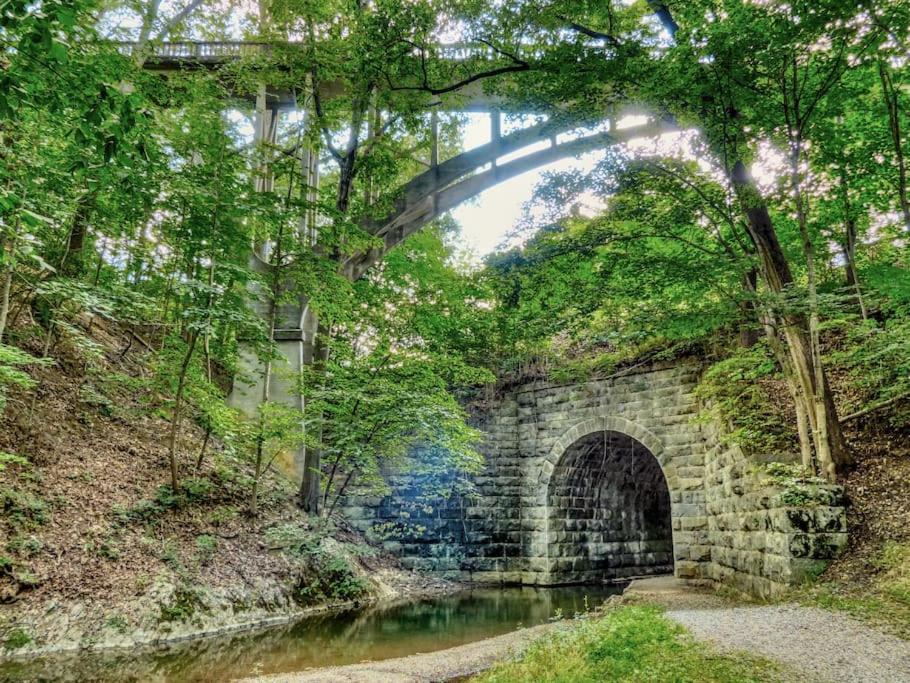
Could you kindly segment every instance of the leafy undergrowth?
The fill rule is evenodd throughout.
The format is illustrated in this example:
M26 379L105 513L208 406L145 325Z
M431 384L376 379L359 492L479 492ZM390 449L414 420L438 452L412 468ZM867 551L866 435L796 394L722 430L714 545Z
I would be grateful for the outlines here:
M718 653L709 646L695 641L683 629L666 618L657 607L646 606L624 606L607 612L604 616L580 619L569 628L556 631L532 645L520 660L501 664L473 680L483 683L599 683L605 681L621 682L730 683L765 683L784 680L780 667L772 662L743 654Z
M100 606L126 631L135 628L144 616L132 610L139 596L154 594L161 584L175 587L170 599L160 605L159 623L193 621L203 608L202 591L222 590L239 595L256 585L285 586L298 605L359 598L367 592L366 569L390 565L389 557L372 558L359 537L325 521L309 518L294 506L294 484L272 471L263 478L258 516L248 514L253 468L248 459L206 436L192 420L186 421L177 447L181 487L176 494L168 484L167 415L155 409L155 397L143 380L147 369L141 356L121 353L99 324L93 331L101 349L95 373L84 372L79 355L59 347L53 359L30 370L37 382L10 391L0 426L0 542L0 646L15 650L39 637L21 629L15 622L25 614L39 613L50 603L81 602ZM290 550L274 540L278 533L292 533L297 546Z

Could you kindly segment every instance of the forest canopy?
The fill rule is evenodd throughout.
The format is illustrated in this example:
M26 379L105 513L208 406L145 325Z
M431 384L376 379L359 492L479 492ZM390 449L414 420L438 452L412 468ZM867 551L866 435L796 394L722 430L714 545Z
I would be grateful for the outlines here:
M0 6L0 393L28 407L37 367L75 362L97 402L116 402L123 391L143 395L145 410L168 416L171 489L178 490L196 460L178 447L186 420L204 432L200 463L211 440L253 464L249 509L256 514L259 480L284 453L302 462L299 501L305 511L329 513L352 486L383 488L383 472L411 458L444 489L462 490L482 463L465 405L498 382L533 373L572 376L611 373L626 365L695 354L716 365L701 391L745 447L799 450L805 470L833 480L852 463L841 422L891 405L896 420L910 420L910 320L908 146L910 7L904 2L574 2L307 1L214 2L2 0ZM462 154L465 122L456 105L483 96L515 120L533 114L539 139L601 127L603 148L590 168L547 175L530 200L518 242L470 266L459 248L458 226L436 204L419 216L412 202L434 198L421 184ZM161 69L162 47L182 41L254 46L204 69L190 55L176 69ZM143 369L127 368L92 335L97 324L144 353ZM782 386L789 406L775 423L753 383L768 378ZM621 125L631 113L655 125L652 137L623 138ZM258 392L255 410L240 411L227 396L241 384ZM280 345L294 332L304 341L300 367L289 365ZM0 466L22 460L16 453L1 453ZM848 393L832 380L847 375L853 384Z

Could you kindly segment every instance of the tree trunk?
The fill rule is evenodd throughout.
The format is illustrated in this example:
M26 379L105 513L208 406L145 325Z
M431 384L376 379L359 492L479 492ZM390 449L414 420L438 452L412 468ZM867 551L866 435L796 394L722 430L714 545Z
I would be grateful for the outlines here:
M760 336L760 330L755 327L755 321L760 318L757 313L755 301L751 298L756 290L758 272L754 267L743 275L743 290L750 297L740 302L741 320L739 326L739 345L743 348L750 348L756 344Z
M179 487L179 480L176 451L180 423L182 415L182 406L188 369L195 347L198 334L194 332L191 336L187 349L181 364L169 438L169 458L172 490L176 493Z
M211 427L207 427L205 432L204 439L202 443L195 467L195 471L198 473L201 469L206 451L207 446L211 436L212 431Z
M306 512L311 515L317 515L321 512L320 507L321 463L323 456L321 425L316 436L318 444L314 447L307 447L304 454L303 474L298 495L298 504ZM314 355L314 367L319 377L323 377L329 357L328 328L318 325L316 333ZM317 423L321 424L321 415L320 417Z
M0 343L2 343L8 317L10 302L10 295L13 276L13 268L12 263L6 268L2 284L2 291L0 291Z
M137 41L133 53L133 58L137 66L142 67L146 59L146 50L155 22L157 21L161 0L148 0L148 4L142 17L142 21Z
M8 261L4 270L2 285L0 283L0 343L2 343L9 314L12 283L15 267L15 252L16 246L14 233L9 245ZM0 252L6 249L6 244L0 244Z
M828 480L834 482L837 474L829 439L829 421L836 421L836 415L829 415L827 402L825 398L828 390L822 363L820 339L820 319L814 244L809 231L807 214L801 186L799 166L801 159L802 141L797 133L791 140L791 182L804 256L806 260L809 315L809 333L814 387L813 406L816 414L815 435L816 453L820 470Z
M792 364L791 369L809 406L816 407L807 411L812 429L817 432L817 417L821 411L826 418L826 439L834 466L841 469L853 463L846 446L830 393L823 388L821 394L821 409L816 402L816 383L819 376L824 380L821 385L827 387L822 368L816 373L811 344L806 335L807 324L803 315L784 312L780 317ZM778 240L767 206L742 162L738 161L734 164L731 174L733 186L747 219L747 226L760 258L762 279L773 294L783 294L793 279L787 260Z
M78 199L74 213L65 251L60 261L60 270L63 275L73 278L78 278L84 274L85 266L85 256L84 251L88 228L88 221L90 217L93 198L88 194L84 194Z
M898 97L898 90L895 86L889 69L884 60L879 60L879 73L888 114L890 134L894 148L898 174L898 186L899 204L903 217L906 231L910 231L910 199L908 199L908 184L906 163L903 152L902 137L900 127L900 115Z
M849 197L845 169L841 163L839 178L839 184L844 214L844 225L845 229L843 251L845 262L845 279L847 287L855 291L857 301L863 320L868 320L868 315L861 289L855 263L856 244L857 240L856 222Z

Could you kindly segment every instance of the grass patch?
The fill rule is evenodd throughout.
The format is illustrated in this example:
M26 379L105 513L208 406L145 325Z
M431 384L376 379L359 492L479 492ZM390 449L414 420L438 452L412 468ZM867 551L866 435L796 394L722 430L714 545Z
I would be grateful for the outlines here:
M852 617L865 621L905 638L910 638L910 543L898 543L890 541L884 544L875 559L871 562L872 586L825 581L809 586L797 596L803 604L849 613Z
M28 632L21 628L17 628L10 629L7 633L4 640L4 646L7 650L11 651L19 649L31 643L33 639Z
M719 654L708 646L694 641L682 627L667 619L659 608L648 606L627 606L610 611L605 616L581 619L569 628L558 630L531 645L521 660L500 664L474 680L485 683L599 683L604 681L638 683L767 683L784 680L780 667L772 662L742 654Z

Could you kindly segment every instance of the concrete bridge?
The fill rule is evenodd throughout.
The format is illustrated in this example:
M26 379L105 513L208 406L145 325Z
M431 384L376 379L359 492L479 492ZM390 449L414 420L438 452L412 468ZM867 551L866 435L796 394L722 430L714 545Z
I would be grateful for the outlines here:
M586 152L676 129L669 122L653 121L621 128L615 124L627 111L604 112L605 130L579 130L575 122L553 119L503 135L501 117L509 103L485 93L478 80L456 91L436 98L428 106L428 124L431 150L425 170L397 189L392 207L369 211L358 219L363 230L380 241L379 247L348 257L338 267L351 281L360 278L398 244L451 209L501 182L567 157L577 157ZM253 42L180 42L147 45L143 67L164 73L188 69L217 69L243 58L251 58L276 50L301 48L300 44L273 45ZM294 374L313 360L316 318L305 301L282 307L273 338L284 361L270 383L273 399L293 404L299 400L294 391ZM484 112L490 116L490 142L447 159L439 159L436 111L461 111ZM255 100L257 141L275 144L279 117L307 104L288 92L276 91L263 84L256 93L242 94ZM230 403L251 415L262 398L264 381L258 362L251 354L244 363L249 381L236 383ZM436 48L436 57L458 63L492 61L498 57L490 48L455 45ZM318 160L306 150L302 150L303 183L314 188L319 182ZM322 84L324 97L337 96L342 92L337 84ZM117 49L129 57L138 49L134 43L120 43ZM254 266L264 273L271 267L265 260L253 254ZM314 228L306 224L301 226L302 238ZM295 465L299 476L302 462ZM258 189L267 189L267 181Z
M483 92L480 81L474 81L455 91L438 97L428 104L431 151L426 170L399 188L392 210L369 212L359 220L367 233L382 240L382 247L349 258L342 265L343 273L352 280L360 277L389 251L415 232L453 208L504 181L567 157L573 157L638 138L656 136L676 129L671 122L655 120L618 129L616 122L634 109L603 112L607 130L581 131L576 122L569 120L550 120L503 135L501 117L509 108L510 102ZM290 43L278 46L257 42L176 42L149 45L144 67L152 70L166 72L200 68L215 69L244 58L251 58L277 50L302 48L304 44ZM490 118L490 142L444 160L439 159L435 114L439 111L485 112ZM257 136L263 141L274 142L278 118L284 112L307 107L289 94L263 86L260 93L246 93L257 100ZM494 60L496 56L490 47L444 45L437 48L437 58L455 62ZM290 318L281 325L281 337L290 337L301 325ZM339 96L341 85L327 83L324 97ZM137 48L135 43L118 43L121 54L132 55ZM312 169L309 181L318 183L318 169Z
M494 400L477 418L485 434L486 469L474 478L476 496L427 500L418 477L389 474L393 492L386 497L349 496L342 511L356 527L380 540L409 567L465 580L542 585L605 581L672 572L681 578L701 582L726 582L755 595L771 596L816 571L846 543L846 522L840 488L821 485L812 488L809 502L794 506L792 492L771 483L760 458L746 457L738 447L723 442L717 426L693 422L699 408L694 389L701 369L696 363L648 367L607 379L567 385L536 381L509 390Z

